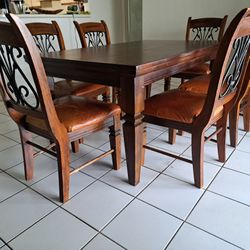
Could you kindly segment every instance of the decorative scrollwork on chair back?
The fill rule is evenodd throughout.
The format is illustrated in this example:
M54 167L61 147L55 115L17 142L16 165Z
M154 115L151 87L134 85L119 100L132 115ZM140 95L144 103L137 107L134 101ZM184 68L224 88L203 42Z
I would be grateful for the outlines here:
M97 32L89 32L85 33L85 37L87 41L87 46L90 47L104 46L105 44L105 33L103 32L99 31Z
M246 37L241 37L235 40L233 47L233 51L231 57L231 59L228 65L223 81L222 87L222 91L220 94L220 98L222 98L236 90L240 79L242 70L247 53L248 50L250 45L250 36L244 36Z
M55 35L49 34L43 34L39 35L33 35L33 37L37 46L42 54L48 53L49 52L56 51L55 46L54 48L53 42L55 39Z
M33 110L37 110L40 104L37 92L31 80L29 80L29 76L31 76L31 72L29 73L23 71L20 65L26 65L25 54L23 48L14 47L7 45L0 45L0 69L1 77L5 91L10 100L16 104Z
M216 34L219 30L219 28L217 27L195 27L197 28L192 28L193 35L193 39L194 41L197 40L218 40L216 39L215 38Z

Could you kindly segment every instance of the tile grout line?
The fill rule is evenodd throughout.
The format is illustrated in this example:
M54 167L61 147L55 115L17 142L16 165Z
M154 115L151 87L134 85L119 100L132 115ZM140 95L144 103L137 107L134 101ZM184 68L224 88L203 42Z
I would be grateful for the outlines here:
M235 151L237 149L234 149L231 154L227 157L227 159L220 168L219 170L211 181L207 187L208 188L205 188L203 193L196 203L195 203L193 207L188 214L185 219L183 224L186 223L187 223L197 228L200 228L193 225L187 221L191 214L197 206L200 201L205 194L210 191L208 190L211 185L215 179L221 171L223 168L223 167ZM226 239L221 238L216 235L214 235L207 231L203 230L201 230L220 239L224 241L225 242L230 243L232 245L236 246L236 245L232 243L225 240ZM168 250L167 249L171 242L174 238L175 237L173 237L165 249L166 250ZM228 197L225 197L221 195L222 197L226 198ZM244 137L243 135L243 137L242 140ZM238 245L237 247L239 247Z
M44 216L28 227L20 233L10 240L9 239L8 243L12 241L23 233L31 228L45 218L50 214L59 208L63 209L63 210L79 220L83 223L88 226L94 230L98 232L99 231L92 226L84 221L80 219L76 216L63 208L62 205L64 204L59 205L55 202L54 202L50 199L41 193L36 190L32 188L32 186L46 178L58 171L57 170L41 179L31 185L26 184L11 175L7 172L3 170L3 173L7 174L9 176L25 186L23 189L4 200L2 202L7 200L12 197L21 192L29 189L35 192L40 195L47 200L52 203L56 206L56 208ZM71 199L88 187L96 182L106 174L112 170L111 168L107 173L105 173L98 178L94 178L94 177L82 172L80 173L86 175L93 178L94 181L92 182L87 186L78 192L73 196L69 199ZM22 163L22 162L19 163L9 168L8 169L8 170ZM94 149L91 152L97 149L99 148L93 148L91 145L90 147ZM95 237L99 233L97 233L90 241ZM85 154L85 155L86 156L88 153ZM81 158L80 156L79 160Z
M161 211L167 214L180 220L181 219L171 214L166 212L167 211L161 210L161 209L154 206L153 205L146 202L138 198L139 195L150 185L173 163L176 159L175 160L171 161L165 169L160 172L156 171L153 171L157 173L158 173L155 178L150 181L136 196L134 196L130 194L133 198L123 209L119 212L108 222L107 221L106 225L98 232L106 237L107 237L104 233L103 235L103 230L105 230L105 228L121 214L133 201L138 200L152 207L156 208L156 209ZM112 185L102 181L103 180L99 180L99 181L116 189L127 194L129 194L122 190L113 186ZM184 222L182 219L182 223L178 229L177 231L179 230ZM156 139L165 132L162 133L154 139L152 141ZM116 243L113 239L110 238L110 239ZM185 149L182 153L186 151ZM84 248L86 246L85 244ZM107 173L104 175L105 176Z
M58 209L62 209L63 210L72 216L77 219L82 223L88 226L94 230L95 231L97 231L97 233L91 240L98 234L98 230L91 225L79 218L75 215L64 208L62 206L65 204L61 204L59 205L55 202L54 202L44 195L42 194L30 187L25 188L28 189L28 188L40 195L44 198L46 199L55 205L57 207L50 212L44 216L28 227L20 233L13 238L6 243L8 243L12 241L18 237L26 231L28 230L37 224L52 213ZM76 194L69 199L70 200L85 189L94 183L98 181L98 179L94 179L94 182L92 182L87 186Z
M99 234L103 235L108 238L109 238L101 232L119 215L129 204L130 204L135 200L137 199L153 207L152 205L145 202L139 199L138 197L148 186L152 184L152 182L162 174L165 174L163 173L175 160L168 165L167 166L163 171L159 172L154 170L147 167L145 168L147 168L158 173L158 175L146 186L135 196L131 195L133 198L122 210L99 231L98 232L89 242L90 242ZM86 187L70 198L72 198L74 197L85 189L99 180L99 181L116 189L127 194L126 192L106 183L101 180L100 179L111 171L113 170L109 170L109 171L105 173L101 176L98 178L94 178L96 180L90 184ZM224 166L224 165L227 161L221 166L220 165L220 169L218 172L212 180L206 189L201 197L208 191L208 192L212 192L211 191L207 189L209 188L211 184L217 176ZM25 230L26 231L27 230L34 225L44 218L48 216L51 213L59 208L65 209L61 207L62 205L59 206L56 204L58 207L56 208L48 214L46 215L34 224ZM177 231L179 231L179 230L185 222L189 224L191 223L186 222L186 221L190 215L190 214L196 206L200 199L199 199L197 203L196 203L191 211L186 218L184 222L182 219L183 222ZM29 188L33 190L31 186L45 178L46 178L52 174L56 172L56 171L34 183L30 186L27 186L27 188ZM147 143L149 143L151 142L160 136L164 133L164 131L154 139ZM234 149L231 154L229 156L227 160L228 160L235 151ZM99 148L105 144L107 143L107 142L97 148L93 148L100 150ZM35 190L34 191L36 192L44 197L43 195ZM8 173L3 170L3 172L9 175ZM20 182L19 180L10 175L13 178L19 181ZM81 220L84 224L88 224L87 223ZM245 134L242 139L239 141L242 141L245 136ZM222 195L220 196L227 198L229 198ZM91 145L85 144L86 145L92 147ZM26 190L25 189L25 187L24 189L19 192ZM175 236L173 236L171 240L172 242L172 240ZM168 212L161 210L162 211L166 213ZM65 211L69 213L69 211L65 210ZM15 165L10 168L17 166ZM22 181L21 183L25 185ZM51 202L47 197L44 198L48 199ZM155 207L156 208L160 210L159 208ZM183 151L185 152L187 149ZM85 173L82 174L84 174L89 175ZM93 178L93 176L89 176L91 177ZM173 178L175 177L169 176ZM168 214L172 216L174 215ZM75 215L73 216L77 218ZM175 235L178 233L176 231L176 233ZM17 236L16 236L17 238L20 234ZM13 147L16 146L15 144ZM189 145L188 149L190 147ZM80 156L79 160L81 158ZM24 232L23 230L22 234ZM207 232L207 233L211 234L208 232ZM115 241L114 242L117 244ZM84 248L86 245L83 247Z
M241 171L239 171L235 169L230 168L225 166L223 166L223 169L229 170L233 172L247 176L250 176L250 173L246 173Z
M58 209L60 208L58 206L56 207L48 213L47 214L43 216L32 224L19 233L8 241L7 244L8 244L13 241L22 234L37 224L52 213Z
M209 192L208 188L209 188L211 184L217 176L222 169L225 164L235 151L235 149L234 149L231 154L227 157L227 159L220 168L216 175L214 177L209 184L205 190L204 188L204 191L200 198L198 200L194 205L192 209L190 211L186 217L184 221L181 219L183 222L174 235L170 240L165 248L165 250L167 250L168 247L171 243L183 225L184 224L186 223L191 224L187 222L187 220L193 211L200 201L207 191ZM201 230L220 239L235 246L234 244L223 239L204 230ZM182 154L184 154L191 146L187 148ZM246 136L244 135L241 140ZM168 213L169 214L173 216L172 214ZM190 224L193 226L195 225ZM194 226L197 228L199 227ZM170 175L169 177L171 177ZM173 176L172 178L174 178ZM176 177L175 179L177 179ZM227 198L226 196L225 198ZM164 212L166 212L165 210ZM176 218L178 218L177 216ZM239 247L238 245L237 247Z
M209 192L217 195L226 199L240 204L244 206L250 207L250 205L234 199L221 194L214 191L208 190L207 191Z
M139 200L144 203L150 205L150 206L155 208L180 220L183 222L180 226L177 231L179 230L186 221L189 215L193 210L197 204L203 196L205 194L206 190L205 190L203 194L194 206L184 221L176 216L175 216L172 214L158 208L138 198L139 195L156 179L162 174L164 174L163 172L176 160L174 160L162 171L160 172L154 171L158 173L158 175L146 186L135 196L133 196L134 198L118 213L100 230L100 233L102 233L105 228L117 217L135 200ZM127 194L129 194L111 185L101 180L98 180L114 188ZM192 146L189 146L188 148L184 150L181 154L182 154ZM169 242L168 246L174 237L176 235L174 235ZM160 135L155 138L156 140ZM229 159L232 153L231 153L229 157L228 157ZM222 167L223 166L220 166L220 170ZM215 176L212 181L210 183L214 180ZM105 233L104 235L106 236ZM173 176L172 178L174 178Z
M239 246L220 237L219 236L209 232L189 222L185 222L185 223L194 227L210 235L216 237L214 238L220 239L220 240L225 242L233 246L239 248L237 249L245 250L247 249L242 248Z

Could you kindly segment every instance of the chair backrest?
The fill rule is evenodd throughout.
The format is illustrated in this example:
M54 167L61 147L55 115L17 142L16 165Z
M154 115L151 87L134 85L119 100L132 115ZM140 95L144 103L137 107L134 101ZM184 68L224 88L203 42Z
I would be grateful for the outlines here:
M76 28L83 48L100 46L109 45L110 45L111 41L110 40L110 36L108 28L106 24L102 19L101 22L94 22L78 23L77 21L73 21Z
M213 67L205 105L201 113L196 119L207 123L214 111L215 112L216 107L222 103L224 103L226 112L230 111L230 110L241 94L247 87L249 79L250 41L250 9L244 9L237 14L230 24L220 43L215 61Z
M208 18L204 18L192 19L192 17L189 17L188 19L186 31L186 41L193 40L216 40L220 41L222 39L227 19L227 15L223 17L225 18L214 18L210 17Z
M65 46L63 36L59 26L56 21L52 21L51 23L40 23L36 22L32 23L27 23L26 25L33 37L37 46L42 54L47 53L53 51L61 50L65 50Z
M28 23L26 25L32 35L37 46L41 53L42 54L47 54L45 53L61 50L59 51L65 50L65 45L62 33L58 24L56 21L51 21L51 23L42 23L38 22ZM48 76L47 78L51 90L53 90L55 85L55 81L53 77Z
M26 116L42 119L46 127L46 130L52 138L58 137L59 131L62 126L58 119L51 95L46 75L39 51L30 32L22 21L16 16L12 14L6 14L6 16L11 23L1 22L0 25L0 75L1 73L0 84L1 94L10 115L17 123L22 124Z

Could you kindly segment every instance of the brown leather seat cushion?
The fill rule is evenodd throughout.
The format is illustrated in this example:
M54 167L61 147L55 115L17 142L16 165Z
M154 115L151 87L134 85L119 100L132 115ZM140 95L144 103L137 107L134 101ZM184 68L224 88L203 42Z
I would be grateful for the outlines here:
M187 91L192 91L190 92L196 93L207 94L208 89L210 81L211 75L203 75L201 76L200 76L193 78L190 80L183 83L179 86L179 89Z
M91 125L100 123L111 117L116 114L120 114L121 111L119 106L114 104L106 103L82 97L72 96L64 96L66 97L59 98L54 100L55 106L59 120L63 123L69 133L70 132L75 131L79 129L82 129ZM28 116L26 119L26 122L36 127L46 130L46 126L43 120Z
M177 74L172 77L174 77L188 79L202 75L209 75L211 73L209 64L205 63L201 63L191 68Z
M196 77L195 77L183 83L178 88L184 91L188 91L193 93L202 94L207 94L210 82L211 76L212 75L204 75ZM224 104L228 102L234 97L235 93L236 92L232 92L221 99L221 102ZM224 91L227 87L227 86L226 83L223 87Z
M171 90L154 96L150 98L145 101L145 109L144 114L146 115L153 116L164 119L169 120L180 122L187 123L189 124L193 122L196 117L200 114L205 103L206 95L182 90L180 89L174 89L176 90ZM215 110L215 115L223 110L223 106L221 105Z
M184 71L184 73L188 73L198 75L209 74L211 73L210 66L210 65L206 63L200 63L202 64L197 64L197 65L191 68Z
M53 96L56 97L61 97L69 95L84 96L92 97L102 93L103 90L103 93L106 87L106 86L98 84L94 84L80 81L66 80L62 80L55 83L53 88L51 91Z

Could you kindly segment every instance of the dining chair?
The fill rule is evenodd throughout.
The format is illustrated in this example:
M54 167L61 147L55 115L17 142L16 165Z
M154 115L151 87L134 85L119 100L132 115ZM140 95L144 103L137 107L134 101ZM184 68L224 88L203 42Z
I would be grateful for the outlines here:
M65 45L62 33L60 27L56 21L52 21L51 23L27 23L26 25L34 38L37 46L42 54L58 50L62 51L65 50ZM97 97L98 95L102 95L103 101L110 101L110 91L108 86L80 81L76 81L65 79L66 80L56 81L51 90L52 94L55 98L64 96L69 95L83 96L90 97Z
M185 40L187 41L212 40L221 41L224 31L228 15L226 15L222 18L216 18L212 17L193 19L189 16L187 23ZM170 89L171 81L171 77L177 78L181 78L181 83L183 83L185 79L190 79L197 76L211 73L211 68L210 70L211 65L207 63L200 63L188 69L183 72L176 74L165 79L164 90L166 91Z
M111 43L110 35L108 27L105 21L101 20L100 22L90 22L78 23L77 21L73 21L79 36L81 44L83 48L102 46L109 46ZM114 103L120 103L120 92L119 88L113 87L112 90L112 99ZM149 96L150 94L150 87L148 84L145 88L145 96Z
M82 48L94 47L103 46L109 46L111 43L110 35L108 27L105 21L101 20L100 22L90 22L78 23L78 22L74 20L73 22L78 34L81 44ZM119 92L117 88L112 88L112 101L115 103L119 102L118 101L119 96Z
M145 101L144 120L145 122L167 127L174 129L179 129L187 132L191 134L191 160L184 157L172 154L145 144L143 152L147 149L180 159L193 164L194 184L199 188L203 187L203 174L204 142L210 140L217 135L217 147L220 162L224 162L226 157L225 145L227 122L228 113L241 95L245 92L248 85L248 80L245 76L249 77L250 73L250 45L250 9L245 9L239 12L230 24L219 46L216 58L214 61L210 79L208 85L207 94L188 91L179 88L158 94L150 98ZM208 135L204 134L214 124L216 124L214 133ZM146 133L145 131L143 141L146 142Z
M81 45L84 48L102 46L107 46L111 44L111 42L109 30L107 25L105 21L101 20L100 22L90 22L78 23L77 21L73 21L73 22L78 33L80 39Z
M56 98L69 95L83 96L87 97L96 98L101 94L103 101L108 102L110 101L110 89L108 86L80 81L76 81L68 79L54 81L55 78L49 77L49 82L50 88L53 98ZM61 51L65 50L65 45L62 33L59 26L55 20L50 23L37 23L35 22L26 24L34 39L37 46L42 54L50 52L59 50ZM72 144L72 152L79 152L79 142L75 140ZM80 142L84 141L81 138Z
M245 92L241 92L240 96L233 107L232 108L229 113L229 126L230 144L232 147L236 147L238 143L238 125L240 113L242 113L243 119L243 121L244 131L249 132L250 130L250 82L249 82ZM192 80L182 83L179 87L180 89L197 93L203 94L207 94L208 88L210 82L211 76L209 75L197 77L192 79ZM170 130L169 133L169 143L174 145L176 136L176 131L174 130ZM249 75L245 75L246 81L249 80L250 76Z
M59 196L61 202L66 202L69 198L69 180L71 175L79 171L85 167L108 155L112 154L113 166L116 170L120 168L120 107L111 103L107 103L90 98L71 95L58 98L53 100L51 94L41 57L33 38L26 25L16 16L12 14L5 14L10 23L4 22L0 22L0 72L1 76L0 86L1 94L8 112L11 117L16 123L19 129L23 154L25 175L26 180L32 179L34 171L34 158L38 153L33 153L33 146L57 158L58 165L59 187ZM96 158L77 168L72 169L70 166L70 156L69 143L83 137L85 135L102 129L107 126L110 128L110 141L111 149ZM48 147L44 147L32 141L32 132L53 142Z

